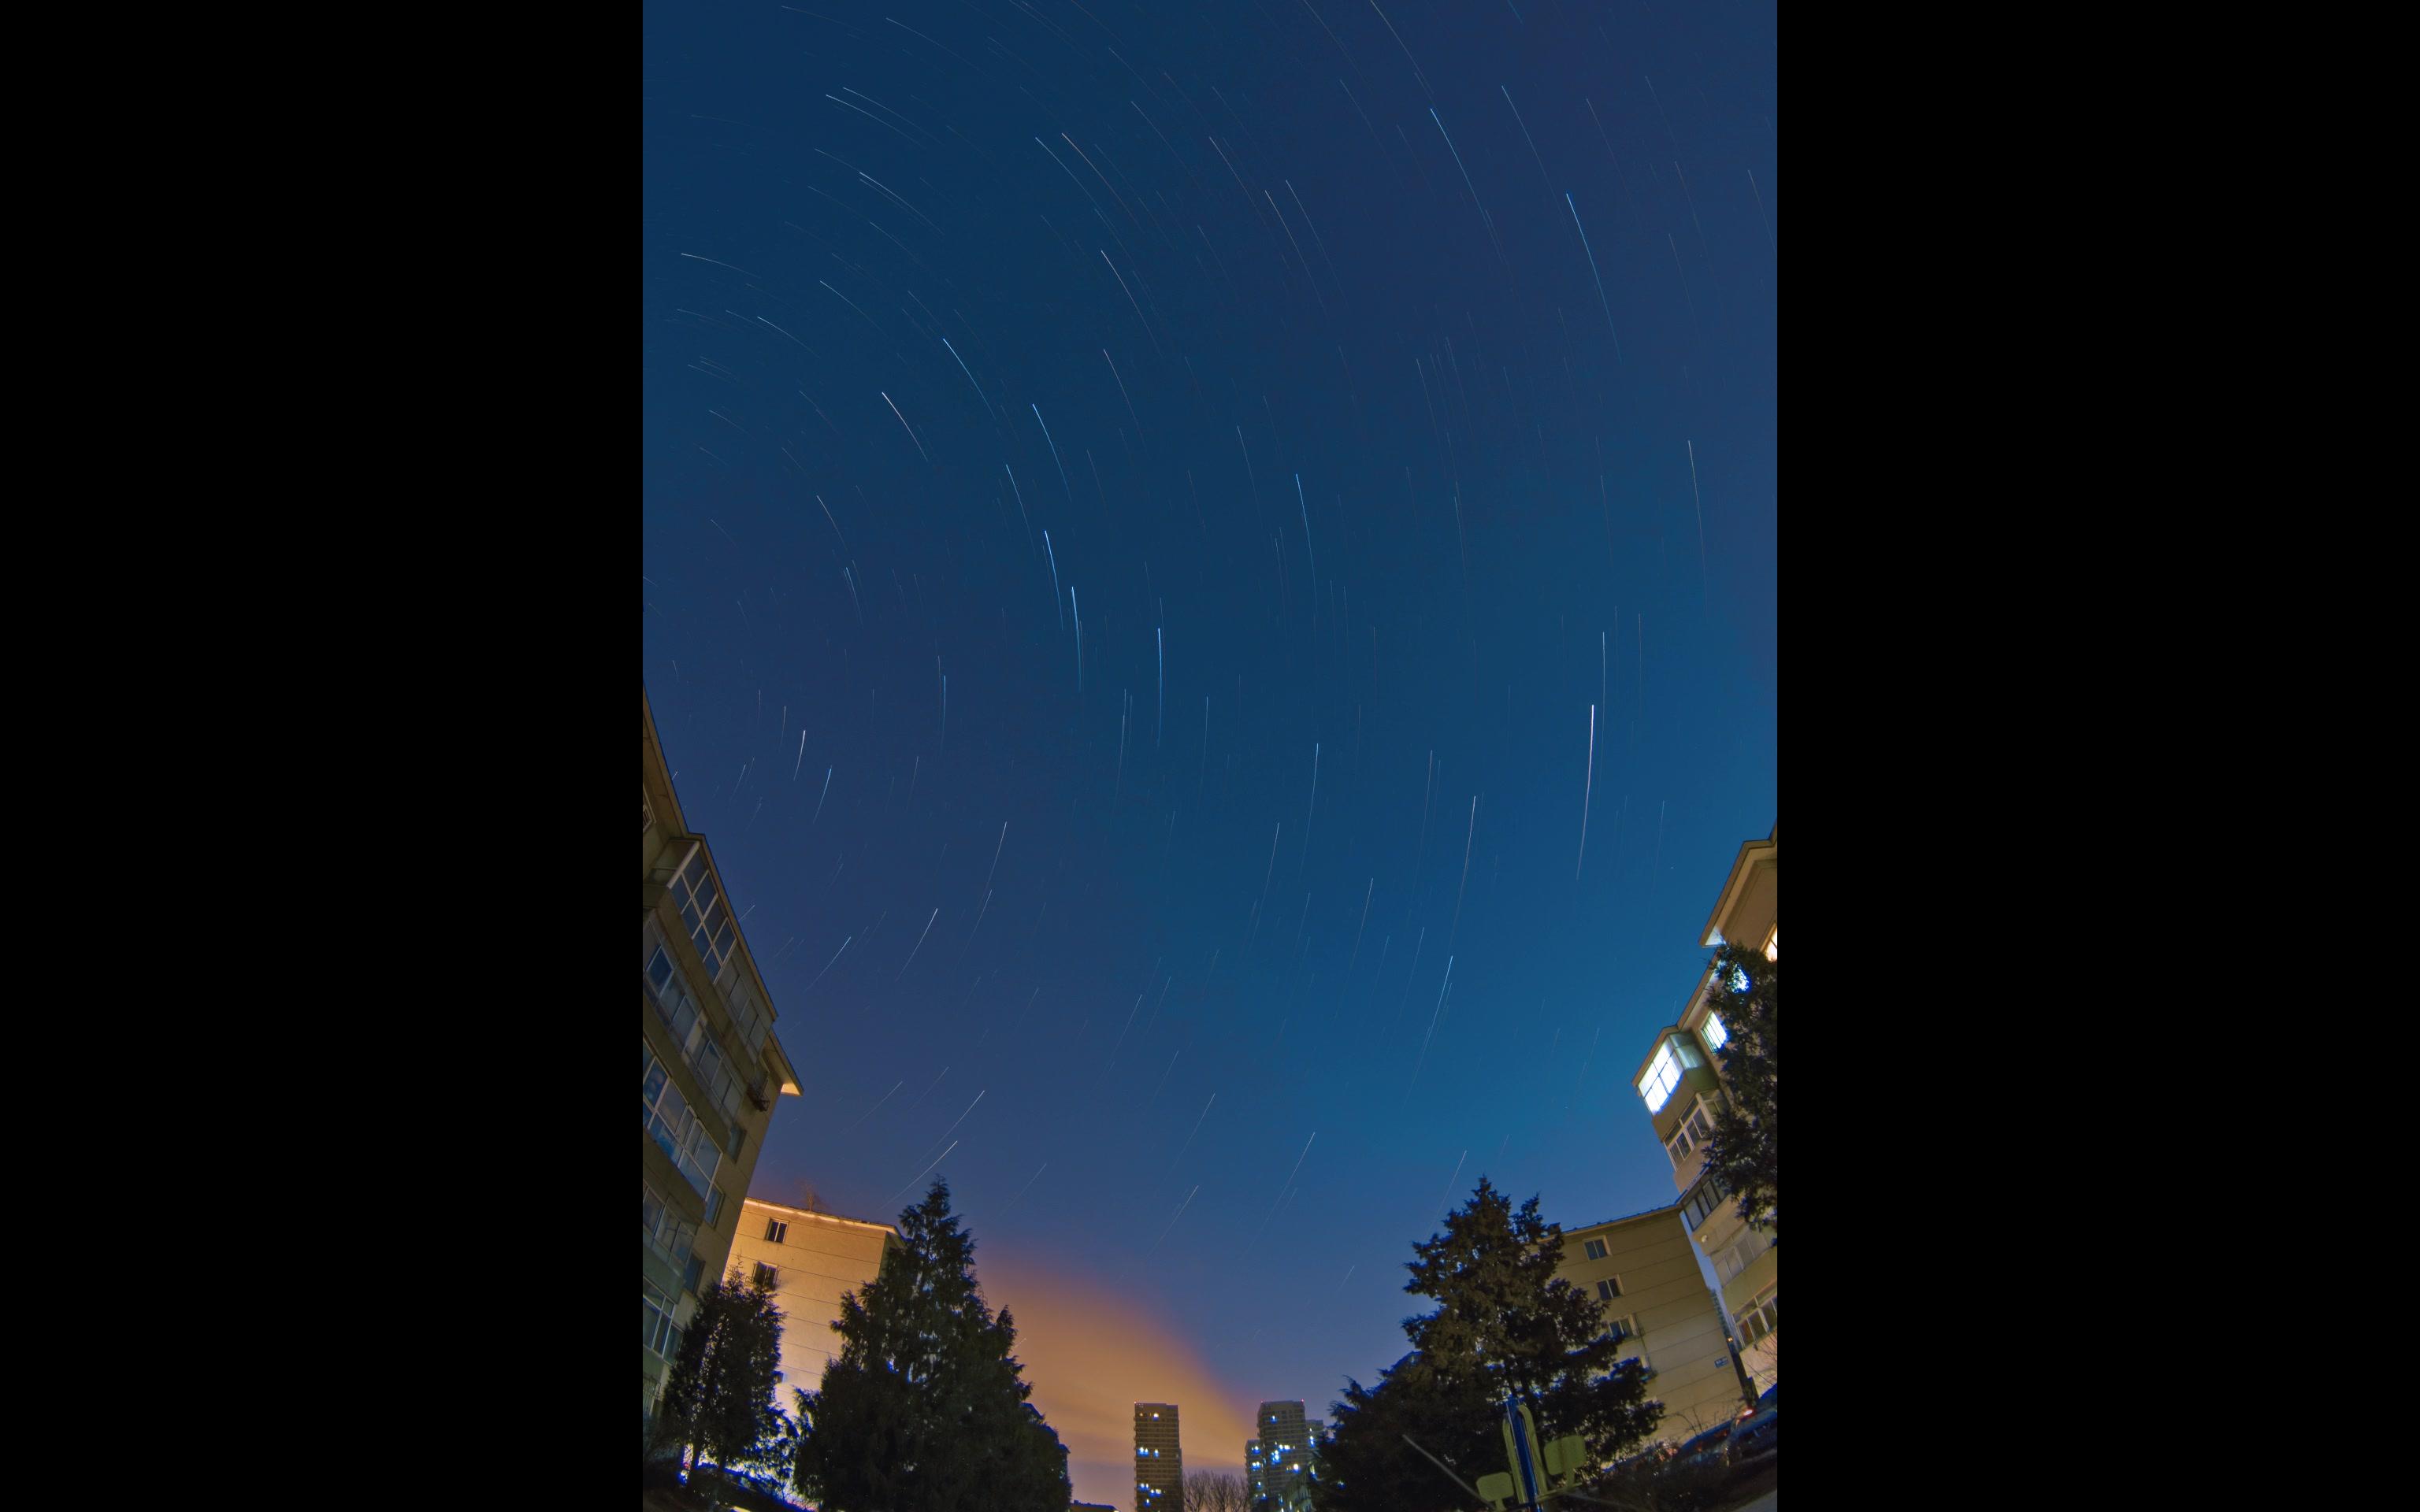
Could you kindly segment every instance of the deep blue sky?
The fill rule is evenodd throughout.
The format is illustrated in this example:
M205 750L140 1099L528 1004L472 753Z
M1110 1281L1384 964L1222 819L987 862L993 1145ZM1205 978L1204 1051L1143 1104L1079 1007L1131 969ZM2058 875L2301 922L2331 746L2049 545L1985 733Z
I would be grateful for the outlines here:
M650 4L643 56L644 672L689 822L713 842L806 1088L776 1117L754 1190L781 1200L809 1180L837 1211L887 1219L978 1092L941 1166L981 1243L985 1273L1100 1288L1153 1317L1249 1410L1262 1396L1327 1401L1403 1353L1401 1262L1481 1173L1575 1224L1669 1202L1673 1183L1627 1077L1693 984L1697 934L1736 848L1776 816L1776 59L1773 7L1332 1L814 4ZM1188 1436L1188 1458L1234 1465L1242 1448Z

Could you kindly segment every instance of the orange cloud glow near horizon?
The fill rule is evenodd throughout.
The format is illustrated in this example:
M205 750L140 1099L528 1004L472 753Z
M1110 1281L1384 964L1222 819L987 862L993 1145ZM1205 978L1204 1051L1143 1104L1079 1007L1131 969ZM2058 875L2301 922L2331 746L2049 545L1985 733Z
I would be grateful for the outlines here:
M1218 1381L1148 1299L1116 1293L1096 1279L1066 1272L1029 1270L1001 1259L996 1251L985 1255L978 1267L986 1301L1012 1313L1017 1330L1016 1353L1033 1391L1032 1399L1066 1447L1076 1499L1133 1509L1133 1404L1139 1401L1172 1402L1180 1409L1180 1440L1186 1472L1211 1471L1240 1474L1258 1401Z

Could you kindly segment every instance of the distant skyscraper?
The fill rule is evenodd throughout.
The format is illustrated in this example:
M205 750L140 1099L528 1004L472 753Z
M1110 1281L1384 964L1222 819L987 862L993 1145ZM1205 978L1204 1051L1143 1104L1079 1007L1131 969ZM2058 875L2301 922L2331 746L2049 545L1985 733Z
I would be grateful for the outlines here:
M1256 1418L1260 1437L1247 1442L1247 1464L1249 1492L1254 1512L1295 1512L1309 1505L1307 1485L1313 1466L1312 1429L1302 1400L1262 1401Z
M1136 1512L1180 1512L1182 1505L1183 1465L1179 1433L1178 1407L1172 1403L1135 1403Z

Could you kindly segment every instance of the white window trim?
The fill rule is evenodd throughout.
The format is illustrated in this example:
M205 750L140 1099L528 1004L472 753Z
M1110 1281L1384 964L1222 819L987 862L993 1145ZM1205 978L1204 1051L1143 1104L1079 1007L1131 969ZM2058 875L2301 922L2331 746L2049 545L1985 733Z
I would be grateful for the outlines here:
M655 1204L659 1215L659 1222L652 1229L643 1221L643 1237L650 1249L677 1269L685 1267L695 1243L696 1227L680 1216L677 1210L650 1185L642 1182L644 1196Z
M709 978L719 982L737 952L738 935L728 895L701 845L686 859L670 883L677 916L681 918L683 928L706 964ZM712 886L714 902L699 907L700 881ZM720 903L720 929L708 931L707 924ZM706 944L698 947L696 938L706 933Z
M673 1163L703 1197L714 1191L714 1180L721 1163L721 1150L670 1073L670 1068L648 1047L648 1063L643 1072L643 1129L661 1147L665 1140L656 1136L659 1123L674 1147ZM660 1068L664 1073L662 1085L651 1103L644 1096L645 1080ZM677 1118L667 1114L669 1099L679 1098Z
M1738 1331L1743 1350L1754 1348L1777 1335L1777 1282L1766 1288L1741 1308L1738 1319ZM1751 1335L1748 1325L1752 1319L1758 1323L1757 1331ZM1767 1309L1773 1309L1773 1317L1768 1320L1766 1315Z
M643 1330L643 1344L647 1351L669 1365L678 1353L683 1332L675 1320L677 1304L643 1277L643 1309L661 1319L659 1325Z
M657 922L650 918L643 932L643 980L667 1027L681 1041L680 1048L706 1094L706 1100L737 1130L738 1123L738 1104L742 1090L741 1061L717 1041L710 1018L697 995L690 992ZM658 988L650 969L659 953L672 969L665 986ZM690 1009L691 1021L684 1030L675 1000ZM708 1070L708 1048L720 1065Z
M1680 1085L1683 1070L1681 1059L1676 1053L1676 1037L1667 1036L1659 1044L1647 1071L1636 1086L1651 1114L1658 1113Z

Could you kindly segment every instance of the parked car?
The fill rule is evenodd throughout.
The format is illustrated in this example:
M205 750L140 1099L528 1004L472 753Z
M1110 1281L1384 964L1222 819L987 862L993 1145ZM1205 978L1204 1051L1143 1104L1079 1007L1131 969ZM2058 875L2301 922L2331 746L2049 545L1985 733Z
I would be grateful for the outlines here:
M1729 1461L1735 1464L1775 1451L1777 1446L1777 1408L1767 1406L1753 1416L1733 1426L1724 1451Z
M1668 1470L1678 1470L1722 1463L1725 1444L1732 1427L1726 1424L1699 1433L1673 1448L1665 1466Z

